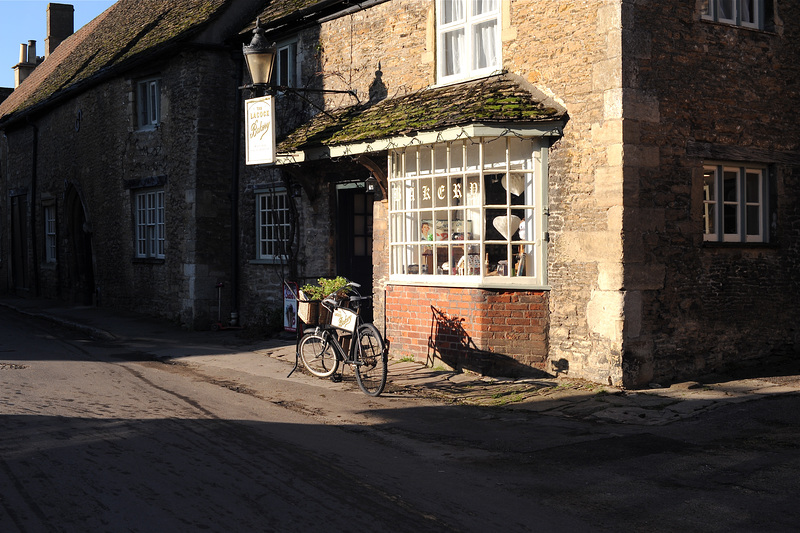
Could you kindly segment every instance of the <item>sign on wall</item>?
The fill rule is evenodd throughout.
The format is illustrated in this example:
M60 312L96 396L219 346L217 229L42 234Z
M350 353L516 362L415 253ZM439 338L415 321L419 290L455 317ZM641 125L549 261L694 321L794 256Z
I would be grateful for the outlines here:
M275 105L273 96L266 96L258 98L246 99L245 104L246 128L246 165L267 164L275 163L275 130L274 123Z

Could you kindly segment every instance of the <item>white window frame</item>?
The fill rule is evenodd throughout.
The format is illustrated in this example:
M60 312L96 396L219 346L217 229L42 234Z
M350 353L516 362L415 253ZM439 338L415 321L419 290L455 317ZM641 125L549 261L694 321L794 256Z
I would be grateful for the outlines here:
M135 216L135 229L136 250L135 257L140 258L148 258L163 259L165 255L165 193L163 189L149 189L136 192L134 196Z
M704 241L713 242L763 243L769 240L767 217L768 182L767 167L763 165L741 164L722 162L704 165L703 172L704 202L703 216L704 226Z
M298 44L296 40L292 40L281 43L277 47L275 71L275 81L276 85L290 87L294 88L298 86Z
M547 146L541 139L512 137L480 137L390 150L389 156L389 230L390 282L434 285L438 286L541 289L547 288L546 255L547 193L543 177L547 175ZM519 215L519 229L504 237L496 228L495 219L513 220Z
M763 21L764 13L764 0L703 0L701 8L701 19L706 20L756 29L763 29L764 25Z
M281 252L281 248L286 248L289 244L286 239L290 232L291 218L289 204L291 200L286 189L280 188L256 190L256 201L255 205L256 217L256 260L275 262L287 260L286 254Z
M146 130L151 129L155 129L161 122L161 78L152 78L144 80L137 81L137 97L136 95L138 128Z
M45 251L46 263L56 263L57 242L56 225L56 206L52 204L50 205L45 205L43 209L44 213L45 245Z
M436 0L437 76L439 84L445 84L472 78L487 76L502 69L501 12L502 0ZM479 30L481 26L494 29L490 33L490 48L486 48L494 58L489 58L486 66L476 65ZM461 40L455 43L449 38L461 34ZM482 8L481 12L476 12L478 7Z

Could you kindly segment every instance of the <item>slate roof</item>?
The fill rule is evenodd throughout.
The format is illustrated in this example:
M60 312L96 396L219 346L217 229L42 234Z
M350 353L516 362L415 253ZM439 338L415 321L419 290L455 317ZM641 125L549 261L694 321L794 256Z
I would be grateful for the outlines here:
M308 122L295 130L279 143L278 152L285 153L324 146L328 147L354 143L360 143L471 124L525 124L554 122L565 118L565 110L544 103L543 95L536 95L525 87L521 81L510 75L498 75L455 85L430 88L410 94L383 100L374 104L358 105L317 115Z
M14 119L14 116L91 82L103 74L122 70L134 60L144 60L154 54L163 52L166 45L186 38L201 28L223 8L235 0L120 0L64 41L39 65L7 99L0 104L0 125Z

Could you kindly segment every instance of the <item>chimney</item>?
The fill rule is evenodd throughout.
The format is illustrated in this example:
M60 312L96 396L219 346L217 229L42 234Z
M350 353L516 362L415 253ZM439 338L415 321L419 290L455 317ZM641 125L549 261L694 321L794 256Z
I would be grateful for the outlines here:
M12 68L15 70L15 88L19 86L37 66L41 58L37 58L36 53L36 40L29 40L27 45L23 44L20 45L20 50L19 63Z
M74 33L74 7L70 4L49 3L47 9L47 36L45 40L45 58L47 58L56 48L60 43Z

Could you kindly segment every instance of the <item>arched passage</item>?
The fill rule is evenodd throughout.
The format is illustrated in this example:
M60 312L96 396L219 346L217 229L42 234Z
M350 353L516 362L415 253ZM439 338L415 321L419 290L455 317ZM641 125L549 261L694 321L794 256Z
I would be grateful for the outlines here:
M70 186L67 191L65 200L67 237L66 249L68 254L68 272L67 293L70 300L74 302L89 305L94 303L95 290L94 269L94 263L91 226L80 194L76 187Z

